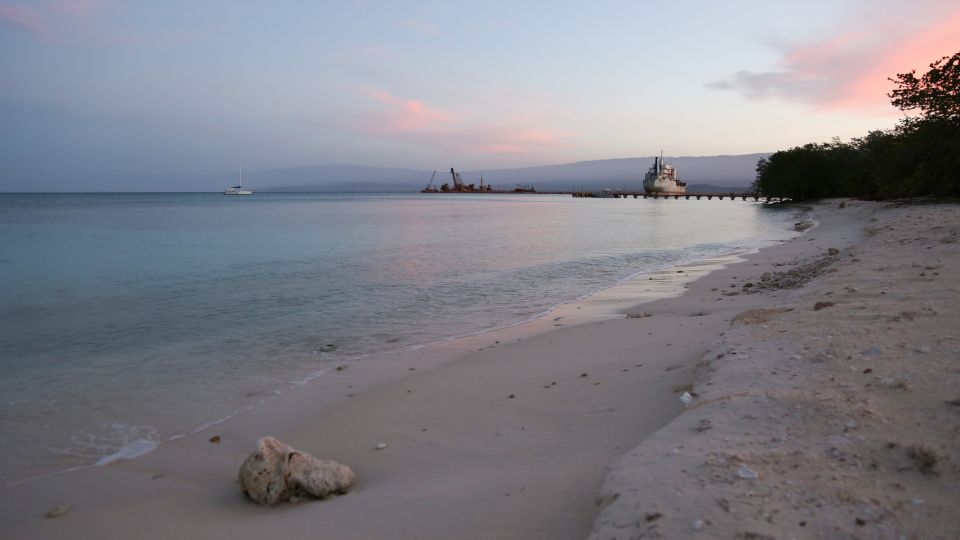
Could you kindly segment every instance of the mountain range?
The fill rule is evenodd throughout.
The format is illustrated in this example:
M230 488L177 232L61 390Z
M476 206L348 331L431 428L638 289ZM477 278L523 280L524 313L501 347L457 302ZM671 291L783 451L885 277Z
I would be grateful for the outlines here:
M324 165L273 169L244 172L244 185L258 192L416 192L427 185L433 171L345 164ZM532 186L539 192L584 190L595 191L605 188L623 188L629 191L641 191L643 175L653 163L654 156L584 161L564 164L518 168L459 171L465 182L479 184L482 172L484 183L493 185L497 189L511 190L519 185ZM748 187L754 178L757 161L770 153L756 153L741 155L696 156L666 157L667 162L675 165L682 180L688 182L688 191L731 191ZM237 173L225 174L115 175L109 178L100 177L99 182L109 190L124 191L219 191L238 182ZM434 185L451 182L449 167L437 171Z

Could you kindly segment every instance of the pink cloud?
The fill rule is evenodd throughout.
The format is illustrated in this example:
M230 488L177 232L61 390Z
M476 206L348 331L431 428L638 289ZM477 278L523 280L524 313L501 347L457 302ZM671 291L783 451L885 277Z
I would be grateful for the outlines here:
M37 11L33 7L21 4L0 4L0 22L5 22L24 29L43 39L50 39L51 35L43 16Z
M94 15L104 4L104 0L59 0L52 3L42 4L39 9L23 4L0 4L0 23L6 22L27 30L37 37L46 40L54 40L54 33L51 29Z
M352 131L379 138L481 154L498 154L525 155L546 149L570 147L569 139L576 134L567 131L529 127L534 121L523 122L522 126L514 123L499 125L471 123L464 115L445 111L415 99L402 99L382 90L367 89L363 92L382 107L378 110L357 116L345 127Z
M383 121L383 129L397 133L420 131L449 123L452 119L451 115L428 106L419 100L403 100L381 90L367 90L368 95L377 101L388 106L388 110L379 118Z
M922 17L907 21L888 19L869 25L847 25L858 30L848 30L821 42L793 46L785 52L778 70L767 72L740 71L727 80L710 83L708 87L737 91L753 101L775 98L806 103L823 110L854 110L878 114L896 114L886 95L894 86L887 78L914 69L922 72L930 62L955 52L960 42L960 8L930 23L921 25Z

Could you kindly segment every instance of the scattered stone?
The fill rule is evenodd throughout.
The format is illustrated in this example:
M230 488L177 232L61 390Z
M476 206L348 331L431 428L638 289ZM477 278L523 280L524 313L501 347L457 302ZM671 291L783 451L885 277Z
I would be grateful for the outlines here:
M651 316L652 315L644 312L639 312L637 313L631 313L627 314L627 318L635 319L640 318L647 318Z
M376 443L375 450L379 450L378 451L386 449L388 445L385 443L381 442L377 444Z
M345 370L345 366L340 365L336 367L336 371L340 372Z
M61 506L57 505L45 514L46 518L52 519L64 515L69 512L69 507L65 506Z
M704 526L704 521L701 519L695 519L691 524L691 529L695 531L697 531L701 530Z
M924 354L929 353L931 349L927 346L922 346L915 348L915 351L919 353Z
M757 324L764 323L782 313L792 311L792 308L769 308L767 309L754 309L745 311L734 317L731 321L731 326Z
M915 469L925 475L937 475L937 466L939 462L939 456L931 449L924 446L914 446L906 449L907 455L910 459Z
M221 438L219 435L215 435L211 437L210 436L209 442L214 444L218 444L221 442Z
M680 395L680 399L684 406L689 406L691 402L692 404L693 399L692 395L688 392L684 392Z
M701 433L706 431L712 429L712 422L708 419L700 419L698 425L692 429L697 433Z
M758 479L759 477L758 473L753 470L745 464L741 464L741 465L737 471L737 475L739 478L751 480Z
M264 437L259 440L257 449L242 464L239 471L239 480L244 493L252 500L261 505L270 506L287 501L294 497L305 497L322 498L329 495L347 493L355 480L355 475L349 467L333 461L318 459L308 454L296 450L272 437Z
M151 480L155 480L164 478L167 476L166 475L162 473L158 473L151 476Z
M580 377L583 378L584 378L588 377L588 373L584 372L585 373L581 373Z
M819 301L821 302L816 302L814 306L814 311L819 311L819 310L834 306L835 304L834 302L828 301Z
M884 378L881 382L881 386L888 388L901 390L905 390L909 388L908 384L905 379Z
M508 397L508 399L513 399L515 398L515 394L510 394Z
M837 255L839 254L839 250L835 248L829 248L828 251L828 255L833 256Z

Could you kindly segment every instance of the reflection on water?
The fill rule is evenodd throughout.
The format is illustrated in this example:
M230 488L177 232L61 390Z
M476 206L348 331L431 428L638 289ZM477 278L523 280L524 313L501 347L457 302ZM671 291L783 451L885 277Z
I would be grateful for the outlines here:
M271 395L333 361L505 325L537 316L552 307L636 274L788 237L787 214L740 201L604 200L538 195L353 195L259 194L241 199L209 194L0 195L0 381L0 415L6 436L0 447L6 459L1 480L54 468L90 462L138 440L163 440L220 418Z

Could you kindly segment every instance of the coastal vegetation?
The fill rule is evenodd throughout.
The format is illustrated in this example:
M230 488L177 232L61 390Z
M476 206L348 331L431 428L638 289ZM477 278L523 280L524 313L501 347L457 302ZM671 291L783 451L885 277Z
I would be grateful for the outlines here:
M811 143L778 152L758 161L754 190L764 196L806 200L833 197L855 197L867 199L882 199L923 196L944 197L960 197L960 51L949 57L945 56L929 65L930 70L918 78L915 71L901 73L890 79L897 87L888 95L893 106L903 111L918 111L918 115L905 117L893 129L872 131L864 136L844 142L836 138L826 143Z

